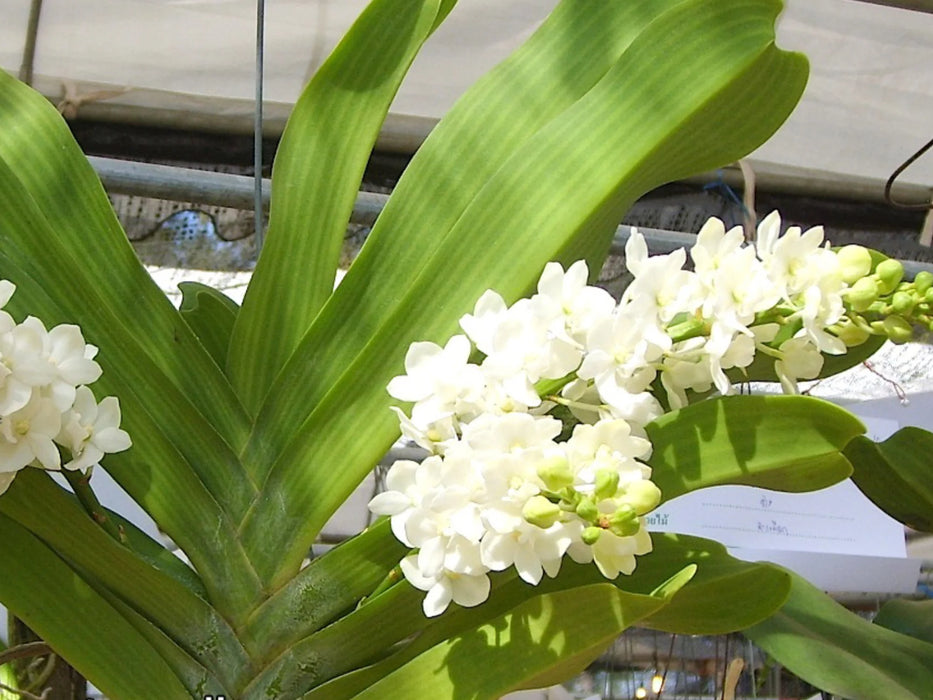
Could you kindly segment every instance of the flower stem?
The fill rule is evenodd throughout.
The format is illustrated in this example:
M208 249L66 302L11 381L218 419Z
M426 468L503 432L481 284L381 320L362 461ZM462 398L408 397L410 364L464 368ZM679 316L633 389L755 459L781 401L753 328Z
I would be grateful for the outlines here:
M62 470L79 501L91 518L116 540L122 544L127 544L126 534L120 526L111 519L89 485L90 473L86 474L79 471Z
M362 607L382 593L386 591L398 582L403 578L402 572L400 566L393 567L382 581L373 591L370 595L362 599L357 607Z

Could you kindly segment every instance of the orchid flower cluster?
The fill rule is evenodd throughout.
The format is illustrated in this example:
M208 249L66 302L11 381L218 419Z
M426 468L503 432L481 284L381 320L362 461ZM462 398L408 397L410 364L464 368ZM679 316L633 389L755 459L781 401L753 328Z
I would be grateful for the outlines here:
M634 231L626 246L626 264L634 279L618 303L604 290L587 285L588 267L580 260L565 271L556 262L546 265L534 295L510 306L494 291L485 292L444 347L427 341L412 344L405 358L405 373L388 383L389 394L412 405L409 414L395 407L403 435L429 451L423 462L398 460L387 473L386 490L369 502L373 513L390 516L394 536L414 551L399 564L408 582L427 593L422 605L426 616L442 614L451 601L463 606L478 605L490 594L489 573L513 567L529 585L557 575L564 555L579 563L593 562L609 580L634 570L636 557L652 550L643 517L661 502L661 493L650 480L651 445L644 426L664 412L684 407L692 397L714 390L723 395L734 392L730 374L740 374L760 353L769 356L784 390L795 393L798 380L817 377L825 354L839 354L866 338L845 304L852 285L872 272L869 251L850 246L837 253L824 244L822 229L791 228L781 237L779 217L775 212L760 223L756 245L745 243L743 231L713 218L701 229L689 254L694 268L685 270L686 250L650 257L643 237Z
M101 368L94 359L98 348L86 343L80 329L74 325L61 324L48 331L40 320L31 316L17 324L3 308L12 297L16 287L8 280L0 280L0 495L6 490L21 469L30 466L51 470L90 470L105 454L129 449L131 442L128 434L119 427L121 417L118 399L109 396L98 403L88 385L100 378Z

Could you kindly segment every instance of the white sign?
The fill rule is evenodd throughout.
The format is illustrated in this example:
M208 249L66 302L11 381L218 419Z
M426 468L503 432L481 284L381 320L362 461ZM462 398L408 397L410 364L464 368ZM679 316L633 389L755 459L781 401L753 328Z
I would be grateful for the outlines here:
M730 547L738 547L891 557L906 557L903 526L873 505L850 480L813 493L794 494L742 486L721 486L691 492L666 503L647 517L648 530L661 532L676 532L714 539Z

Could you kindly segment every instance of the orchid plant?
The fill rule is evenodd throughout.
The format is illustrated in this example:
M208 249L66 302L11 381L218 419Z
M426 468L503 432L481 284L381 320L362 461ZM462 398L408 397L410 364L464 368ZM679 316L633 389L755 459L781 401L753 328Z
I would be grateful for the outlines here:
M689 634L744 630L799 674L830 690L854 697L922 697L932 683L933 642L860 621L778 566L734 560L715 541L644 532L643 515L683 492L727 482L806 492L850 476L885 509L916 527L930 527L929 466L919 457L933 437L909 429L878 445L848 412L812 398L734 395L739 382L777 380L792 393L798 380L833 374L866 358L887 337L903 342L916 325L930 326L931 279L902 280L897 263L863 249L829 250L819 230L782 232L777 216L765 218L754 247L713 220L690 252L651 258L638 235L627 244L627 265L636 279L618 303L586 282L604 258L619 218L640 194L664 182L732 162L767 140L790 113L806 83L806 60L773 45L777 0L563 0L528 42L463 96L418 151L343 282L333 289L341 242L367 159L399 84L420 47L454 7L454 0L373 0L299 98L276 157L268 235L242 307L204 285L185 284L181 310L174 309L139 264L93 172L58 114L38 93L0 73L0 272L5 310L0 318L0 477L6 490L0 498L0 600L111 698L494 698L515 689L543 686L573 676L632 624ZM427 449L425 460L397 462L370 508L384 517L358 536L309 562L309 550L324 524L401 434ZM106 469L180 547L186 562L96 501L90 469ZM883 618L892 629L909 628L898 608ZM69 477L66 490L48 475L59 468Z

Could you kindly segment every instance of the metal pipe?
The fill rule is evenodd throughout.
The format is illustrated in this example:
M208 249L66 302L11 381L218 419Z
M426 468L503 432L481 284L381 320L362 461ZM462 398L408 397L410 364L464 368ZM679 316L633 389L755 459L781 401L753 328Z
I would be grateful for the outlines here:
M88 159L108 192L248 210L254 207L254 179L248 176L89 156ZM375 193L359 192L351 219L355 223L372 224L387 199L386 195ZM271 183L269 179L262 179L262 210L268 212Z
M113 193L249 210L254 206L254 179L248 176L89 156L89 160L107 190ZM680 247L690 247L695 241L694 234L657 229L637 227L644 236L653 254L670 253ZM354 223L371 226L387 201L389 195L359 191L350 219ZM611 244L611 253L621 255L634 227L620 225ZM913 261L903 261L907 278L912 279L919 270L933 271L933 264ZM271 180L262 179L262 210L268 212L271 187Z
M929 13L933 13L933 0L857 0L857 1L871 4L916 11Z

